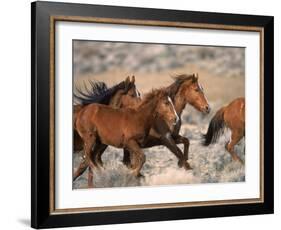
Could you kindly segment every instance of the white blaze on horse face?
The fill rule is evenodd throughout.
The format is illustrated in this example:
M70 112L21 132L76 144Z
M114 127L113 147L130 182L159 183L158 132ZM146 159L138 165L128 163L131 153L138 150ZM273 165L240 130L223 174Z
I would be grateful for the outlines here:
M135 93L137 96L137 98L140 98L141 96L138 90L137 89L136 87L135 89Z
M178 123L179 119L178 115L175 109L172 101L170 97L168 95L168 100L170 103L174 112L176 119L176 120L174 124L175 125Z

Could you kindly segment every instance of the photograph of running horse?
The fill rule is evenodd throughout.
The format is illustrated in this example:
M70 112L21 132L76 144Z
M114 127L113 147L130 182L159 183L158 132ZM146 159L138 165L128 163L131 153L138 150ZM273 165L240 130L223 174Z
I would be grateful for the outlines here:
M184 74L173 77L174 81L170 86L161 88L160 90L169 94L172 102L175 106L175 111L179 118L175 124L170 123L160 119L161 118L156 119L153 124L145 143L140 146L143 148L147 148L159 145L164 145L179 159L178 163L179 167L183 167L187 170L192 169L188 163L189 140L179 134L181 123L181 114L187 103L194 106L199 111L206 114L210 112L210 107L204 94L203 89L198 80L198 74L187 75ZM94 165L101 168L103 165L101 158L102 153L107 149L103 145L99 148L95 148L93 160ZM77 170L74 174L74 180L86 170L88 160L84 159ZM130 159L130 152L126 149L124 149L124 156L123 161L126 166L130 168L132 167ZM134 98L129 105L127 104L128 107L135 107L142 102ZM184 153L182 153L181 149L177 147L177 144L184 144Z
M72 42L74 47L73 60L73 173L72 179L73 189L165 185L208 183L245 182L245 139L245 49L238 47L216 47L185 45L90 41L76 40Z

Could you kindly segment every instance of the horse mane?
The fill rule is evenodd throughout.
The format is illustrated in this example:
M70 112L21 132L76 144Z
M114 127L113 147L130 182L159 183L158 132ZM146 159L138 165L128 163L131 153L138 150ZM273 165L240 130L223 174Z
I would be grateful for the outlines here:
M149 92L145 94L140 104L139 103L139 107L144 105L148 103L150 103L155 100L157 100L165 96L169 96L168 92L163 88L159 88L157 89L153 89Z
M173 100L178 91L180 87L183 83L188 81L193 82L197 79L195 74L191 74L189 75L185 74L182 74L178 75L172 76L174 83L167 88L165 87L160 88L156 89L152 89L151 91L144 95L144 97L140 105L138 106L141 106L149 102L155 98L159 99L160 97L165 96L170 96L172 100Z
M175 95L177 94L180 87L184 82L189 82L187 81L194 82L196 79L196 75L194 74L181 74L177 75L171 76L174 81L167 89L171 98L174 99Z
M74 97L78 102L78 104L85 105L91 104L94 103L105 104L109 104L110 100L115 93L119 90L121 89L125 89L125 82L123 81L109 88L107 86L104 82L97 82L90 80L88 82L90 86L90 90L86 85L84 81L84 85L83 89L82 89L76 85L75 88L78 93L74 93Z

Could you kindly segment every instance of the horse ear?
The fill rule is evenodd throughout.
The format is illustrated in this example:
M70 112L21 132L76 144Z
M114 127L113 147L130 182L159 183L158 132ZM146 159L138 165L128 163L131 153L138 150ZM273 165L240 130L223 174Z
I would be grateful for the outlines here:
M194 83L198 81L198 73L197 73L193 75L193 81Z
M128 76L125 80L125 84L128 85L130 82L130 77Z
M130 76L127 76L127 79L126 77L125 82L130 82Z
M131 81L133 83L135 83L135 76L133 74Z
M126 93L129 89L130 85L130 77L129 76L125 79L124 83L125 87L124 86L124 90Z

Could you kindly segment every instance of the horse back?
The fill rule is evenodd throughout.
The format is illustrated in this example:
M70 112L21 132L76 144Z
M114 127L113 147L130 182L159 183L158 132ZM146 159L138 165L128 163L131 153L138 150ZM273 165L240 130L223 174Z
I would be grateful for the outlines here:
M245 123L245 99L241 97L234 100L227 106L225 108L224 115L224 119L228 126L233 127L244 129Z
M91 125L95 127L98 135L102 142L106 144L121 148L124 147L124 143L128 137L131 133L131 127L133 123L132 119L135 117L134 115L130 116L130 112L134 114L134 111L129 109L115 109L109 106L97 104L95 106L94 104L89 108L89 112L91 115L90 121Z

